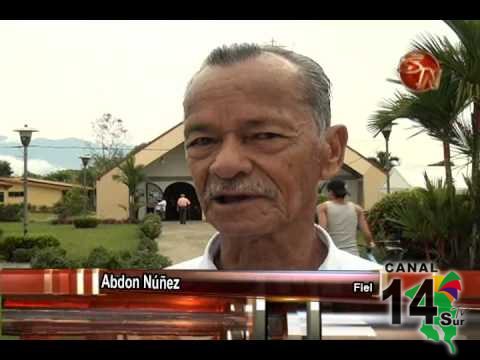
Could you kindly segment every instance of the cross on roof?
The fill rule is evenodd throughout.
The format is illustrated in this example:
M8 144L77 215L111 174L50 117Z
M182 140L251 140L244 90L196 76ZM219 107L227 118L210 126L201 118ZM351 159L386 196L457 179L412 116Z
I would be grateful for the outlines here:
M281 45L277 43L276 42L274 39L275 38L272 38L269 45L273 47L273 46L278 47L284 48L286 46Z

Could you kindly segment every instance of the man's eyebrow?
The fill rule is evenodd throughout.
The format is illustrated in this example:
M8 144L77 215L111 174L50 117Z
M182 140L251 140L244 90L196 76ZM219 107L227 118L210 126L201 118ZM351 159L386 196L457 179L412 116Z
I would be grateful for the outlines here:
M296 130L295 125L287 123L279 119L272 117L268 117L266 118L254 118L244 121L240 127L246 130L258 128L264 126L278 126L287 129L292 130ZM193 124L185 125L184 134L185 139L194 132L199 132L208 133L213 131L213 127L211 124L203 123L197 123Z
M185 126L184 133L184 137L186 138L193 132L207 132L211 131L212 127L208 124L200 123L196 123L198 124L187 125Z
M265 126L277 126L288 129L294 130L296 128L295 127L288 123L279 119L272 117L273 118L268 117L270 118L260 118L248 120L242 125L243 128L248 129L260 127Z

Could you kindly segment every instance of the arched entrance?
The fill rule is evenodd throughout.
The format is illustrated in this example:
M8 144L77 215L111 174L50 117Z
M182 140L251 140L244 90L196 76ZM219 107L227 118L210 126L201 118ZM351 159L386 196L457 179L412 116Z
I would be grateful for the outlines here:
M187 220L202 220L202 213L200 205L194 188L191 184L183 182L178 182L171 184L165 189L164 193L164 197L167 202L166 215L166 220L179 220L179 215L177 211L176 206L177 201L181 194L185 194L188 199L190 200L191 204L187 217Z
M157 185L155 183L147 182L146 185L146 213L154 213L154 210L156 205L163 197L163 192L161 188Z

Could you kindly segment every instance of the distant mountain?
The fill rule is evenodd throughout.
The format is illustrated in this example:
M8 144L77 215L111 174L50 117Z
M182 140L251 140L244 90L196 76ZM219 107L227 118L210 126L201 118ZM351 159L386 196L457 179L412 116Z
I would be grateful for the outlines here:
M49 163L56 168L78 169L81 168L81 162L79 156L88 153L88 142L84 140L76 138L55 139L39 138L33 138L29 148L29 159L36 160L43 160ZM12 156L18 158L23 156L23 148L5 148L7 147L20 146L19 142L9 140L5 137L0 135L0 155Z
M48 167L52 170L61 169L81 169L81 161L78 157L89 153L88 146L92 144L85 140L73 137L71 138L59 139L33 138L29 148L29 164L31 160L33 164L41 162L41 166L42 172L48 172ZM23 150L19 141L13 141L4 136L0 135L0 159L3 155L4 160L10 161L14 158L21 160L23 156Z

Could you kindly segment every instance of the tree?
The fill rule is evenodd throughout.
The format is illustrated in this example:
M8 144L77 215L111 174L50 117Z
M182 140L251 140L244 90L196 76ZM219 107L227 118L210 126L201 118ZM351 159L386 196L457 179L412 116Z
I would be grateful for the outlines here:
M144 165L135 165L135 160L134 156L129 156L119 167L121 173L118 175L113 175L112 178L116 181L120 182L126 185L128 189L128 197L129 195L128 204L129 220L132 221L137 220L137 213L140 206L139 201L140 195L138 191L138 186L146 180L146 176L144 172Z
M398 157L390 155L388 160L387 157L387 153L383 151L377 151L376 153L376 157L370 157L367 159L373 162L380 167L388 171L394 167L399 165L400 160Z
M5 177L10 177L13 175L13 171L9 162L7 161L1 161L0 159L0 176Z
M368 126L370 130L376 132L380 131L387 125L400 118L407 118L414 122L415 126L419 131L412 136L425 132L434 139L442 142L443 146L443 153L447 184L451 186L453 183L451 164L450 143L461 148L463 143L455 131L461 123L459 116L465 109L468 105L469 101L467 97L458 98L459 83L448 70L444 72L438 89L423 93L403 93L398 91L394 94L393 98L385 101L381 105L381 109L372 116Z
M42 178L46 180L63 182L82 185L83 187L84 176L83 178L84 171L83 167L81 170L73 169L67 169L55 171L48 174ZM86 172L86 185L90 187L95 187L96 180L96 176L95 169L91 167L87 167Z
M426 51L434 55L440 62L442 66L452 72L459 82L458 101L460 103L463 97L469 98L473 104L473 110L471 118L471 138L466 137L463 139L468 141L467 145L471 147L471 182L469 187L473 202L473 210L475 214L480 214L480 45L480 20L447 20L446 23L455 33L458 36L460 43L456 44L452 43L447 37L441 37L430 35L421 36L418 41L413 42L413 47L418 50ZM475 225L473 231L473 239L471 251L471 261L472 267L475 260L474 255L477 251L477 241L478 231L480 227L480 215L475 218Z
M33 173L27 170L27 176L28 178L37 179L43 179L43 176L38 174Z
M85 171L86 171L86 186L89 186L93 188L96 186L96 179L97 173L95 168L91 166L88 166ZM83 169L81 170L75 170L77 171L76 176L74 182L78 183L83 185L84 177L84 171Z
M64 169L66 170L60 170L52 172L44 176L45 181L46 180L62 182L71 183L77 183L78 174L77 170Z
M82 213L86 199L84 194L81 188L74 188L67 191L61 200L54 205L54 211L58 216L59 219L63 220L68 218L72 216L80 215Z
M106 113L101 117L92 122L92 129L95 140L94 146L90 145L91 151L91 155L93 159L93 167L96 169L97 175L103 173L111 168L119 161L123 158L124 154L123 147L124 149L127 136L127 130L124 126L123 120L115 117L110 113Z

